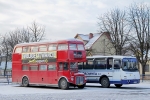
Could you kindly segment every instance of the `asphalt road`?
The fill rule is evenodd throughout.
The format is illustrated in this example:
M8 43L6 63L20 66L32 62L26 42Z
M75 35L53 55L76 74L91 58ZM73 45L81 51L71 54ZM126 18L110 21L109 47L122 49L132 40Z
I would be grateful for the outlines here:
M110 88L102 88L101 85L97 84L87 84L87 85L84 89L72 88L71 88L67 90L63 90L59 89L56 87L35 86L26 87L22 87L18 85L4 83L0 83L0 100L149 100L150 98L150 83L144 83L143 81L143 83L132 85L124 85L120 88L117 88L113 85L110 86Z

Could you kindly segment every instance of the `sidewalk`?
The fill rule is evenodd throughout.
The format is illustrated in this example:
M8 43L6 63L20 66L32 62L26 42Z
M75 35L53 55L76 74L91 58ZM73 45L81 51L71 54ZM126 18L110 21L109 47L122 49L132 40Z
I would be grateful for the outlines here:
M9 83L7 82L11 83L12 82L12 78L2 77L4 78L0 78L0 83Z
M146 83L150 84L150 80L140 80L140 83Z

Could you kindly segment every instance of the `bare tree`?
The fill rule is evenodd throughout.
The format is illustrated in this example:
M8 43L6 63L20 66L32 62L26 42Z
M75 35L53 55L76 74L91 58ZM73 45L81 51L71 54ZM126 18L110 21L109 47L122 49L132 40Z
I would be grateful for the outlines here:
M41 26L34 21L35 22L33 22L31 27L28 27L28 31L29 31L31 38L32 43L33 42L37 42L41 41L45 34L45 28Z
M16 44L20 43L29 42L37 42L41 40L42 40L43 37L45 33L44 32L45 29L37 24L36 22L33 22L32 27L29 27L21 29L17 29L14 31L9 32L9 33L4 36L2 37L4 37L1 44L2 48L2 51L5 56L5 65L4 74L6 74L7 64L8 60L12 59L11 58L12 53L14 48ZM1 56L1 51L0 54Z
M111 10L111 11L106 13L102 16L101 16L98 18L99 20L98 24L100 29L100 31L107 32L109 32L111 37L111 39L113 46L115 49L116 55L121 55L125 52L123 52L123 48L127 42L128 38L127 37L130 32L130 29L128 25L125 11L121 11L118 9L114 9L116 10Z
M142 66L142 74L145 75L145 68L148 58L148 52L150 48L149 44L150 34L150 10L148 6L144 4L139 4L141 5L133 4L135 5L131 5L129 9L129 21L130 25L133 29L132 32L134 33L131 38L133 40L130 43L131 50L134 52L136 57Z
M5 63L4 74L5 77L6 73L6 72L8 60L10 56L9 49L10 51L7 40L4 36L3 38L1 46L2 44L2 51L5 56Z

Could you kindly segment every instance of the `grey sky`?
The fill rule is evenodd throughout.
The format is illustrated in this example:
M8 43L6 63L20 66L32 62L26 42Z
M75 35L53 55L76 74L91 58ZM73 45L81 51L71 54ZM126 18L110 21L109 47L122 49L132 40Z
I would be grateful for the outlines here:
M22 28L28 26L30 26L33 21L35 21L39 24L45 26L46 38L49 39L56 39L73 38L77 33L82 34L87 34L91 32L94 33L98 32L98 25L97 27L98 16L110 10L115 8L126 9L130 4L135 2L138 3L143 3L150 4L150 0L99 0L0 0L0 34L4 34L14 30L18 28Z

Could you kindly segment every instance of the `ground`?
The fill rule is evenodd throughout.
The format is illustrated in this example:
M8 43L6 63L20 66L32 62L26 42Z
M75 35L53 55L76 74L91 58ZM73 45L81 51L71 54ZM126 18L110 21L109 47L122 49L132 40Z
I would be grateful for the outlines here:
M50 87L38 86L22 87L16 84L0 83L0 100L149 100L150 96L150 83L149 81L147 82L144 81L139 84L129 85L123 85L122 88L117 88L113 85L110 86L110 88L102 88L101 85L97 84L90 84L88 83L86 87L83 89L73 88L68 89L70 90L63 90L59 89L56 87Z

